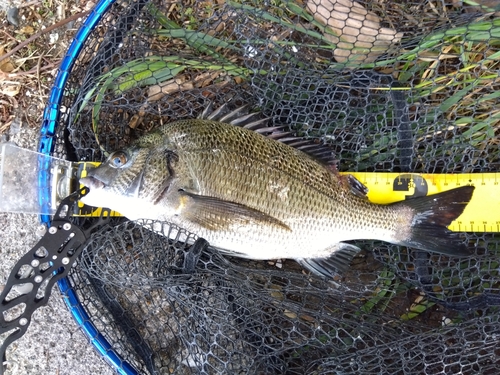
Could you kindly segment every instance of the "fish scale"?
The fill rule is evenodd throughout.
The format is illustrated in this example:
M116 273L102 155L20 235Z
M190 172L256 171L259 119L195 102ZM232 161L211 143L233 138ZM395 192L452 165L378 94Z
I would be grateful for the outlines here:
M164 125L138 140L127 149L112 154L108 160L80 181L91 190L83 200L88 206L104 204L132 219L152 219L170 221L204 238L214 247L227 254L254 259L293 258L313 272L325 276L331 276L345 267L359 249L342 241L362 239L375 239L450 255L464 256L470 253L457 234L452 233L445 227L461 214L472 195L474 187L464 187L429 197L422 197L390 205L379 205L369 202L359 182L339 175L332 167L319 162L304 152L290 146L286 142L295 143L306 150L304 142L262 128L255 131L244 128L244 121L238 126L218 121L216 117L210 120L204 119L181 120ZM115 165L125 155L128 161L123 165ZM134 183L124 186L131 177ZM271 132L270 137L260 134ZM313 144L317 155L321 154Z
M221 158L225 165L212 164L205 170L196 166L192 169L199 172L195 179L212 182L210 188L199 192L202 194L210 194L222 199L226 192L220 190L218 184L220 174L230 170L231 165L238 165L238 172L224 176L224 181L233 181L236 185L232 189L243 194L236 198L238 202L242 202L283 220L288 215L313 215L317 207L324 217L325 208L320 206L326 202L324 195L331 197L341 196L343 188L336 177L322 166L311 160L304 154L273 141L266 142L258 147L253 146L260 140L269 141L256 133L247 132L246 137L242 137L240 142L225 149L227 157ZM262 169L267 168L268 180L277 181L283 176L288 177L287 185L294 186L296 182L303 187L302 191L298 192L289 201L285 202L287 206L295 208L295 211L289 211L280 215L279 207L273 207L274 212L270 210L262 203L275 202L275 197L263 196L263 192L268 192L268 182L259 178L260 173L258 169L253 171L249 170L244 171L240 170L246 165L245 160L250 160L254 163L261 162ZM194 137L189 139L193 144L182 143L178 145L178 152L192 152L196 154L190 164L195 166L196 160L205 160L214 153L208 150L207 154L196 155L197 149L191 150L191 146L197 147L199 143L215 148L221 146L215 135L211 138L204 136L199 141ZM168 130L173 133L177 132L182 133L188 132L192 127L191 122L177 122ZM292 159L299 154L300 162L296 168L284 161ZM248 189L246 184L242 183L241 174L245 179L250 178L255 185ZM296 205L295 202L304 196L308 196L308 205ZM219 124L210 124L215 126L211 134L220 134ZM208 131L210 127L202 125L200 131ZM249 202L251 196L255 196L255 201ZM276 175L269 175L273 170ZM304 178L304 176L314 175L309 178ZM212 171L216 175L208 175ZM277 147L284 148L284 152ZM238 128L234 127L235 130L243 130ZM234 197L225 197L230 200ZM277 154L279 157L271 158ZM209 177L204 179L203 175Z

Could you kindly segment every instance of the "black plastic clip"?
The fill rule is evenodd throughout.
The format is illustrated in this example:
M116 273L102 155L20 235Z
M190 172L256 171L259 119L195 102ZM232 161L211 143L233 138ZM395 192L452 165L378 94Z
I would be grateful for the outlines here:
M0 368L0 375L3 374L6 361L6 349L13 342L24 335L31 321L32 315L36 309L47 304L53 287L54 283L67 275L83 249L89 235L95 228L104 224L109 220L109 210L104 210L98 222L84 230L75 225L69 220L73 207L87 192L86 187L74 193L62 200L51 224L46 233L36 245L18 261L11 272L4 289L0 296L0 336L9 333L0 346L0 356L3 364Z

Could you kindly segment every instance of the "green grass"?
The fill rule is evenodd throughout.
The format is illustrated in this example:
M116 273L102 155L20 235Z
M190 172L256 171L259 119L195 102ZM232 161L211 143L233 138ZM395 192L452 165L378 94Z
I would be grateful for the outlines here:
M79 107L78 115L90 105L92 109L92 127L95 137L97 143L106 156L109 152L103 148L99 141L99 120L103 102L107 100L109 95L118 96L134 88L156 85L173 79L186 69L197 70L203 72L210 70L222 72L226 74L240 77L244 77L251 73L247 69L239 67L229 62L218 65L208 61L201 60L188 59L178 56L151 56L144 58L130 61L123 65L115 68L99 78L96 85L90 90L86 94Z
M498 113L492 113L492 108L498 101L497 91L500 87L499 69L500 51L487 47L500 46L500 19L475 22L467 25L434 32L421 40L410 50L401 49L398 54L369 64L361 64L354 61L340 64L319 58L315 68L342 69L381 69L392 68L400 83L409 85L400 89L406 91L411 90L413 102L441 101L426 116L417 121L416 136L423 141L441 133L452 124L455 128L455 135L444 142L443 149L452 146L468 145L477 149L499 134L500 123ZM98 96L94 110L94 119L100 109L99 103L108 89L126 91L132 88L157 84L173 78L186 69L203 70L221 70L245 80L253 74L271 75L270 71L251 72L240 64L246 52L239 41L217 37L192 29L193 7L185 9L184 16L190 20L185 28L161 12L152 4L148 4L148 10L155 18L160 27L148 31L160 39L181 41L198 56L199 60L186 60L179 56L167 64L158 61L157 65L137 61L121 68L117 68L99 80ZM311 48L334 49L337 45L330 43L321 32L329 32L303 8L292 1L277 1L278 8L259 9L256 5L243 4L233 1L227 1L231 7L252 16L255 22L287 28L306 37L306 42L302 43L286 40L274 40L272 44L276 54L293 66L308 68L305 63L289 52L290 46ZM391 132L376 138L355 157L362 167L392 159L393 155L393 145L397 143L397 132ZM256 48L262 45L268 45L269 41L257 37L247 42ZM436 117L443 120L443 127L424 125L434 121ZM392 119L392 113L387 113L381 120ZM376 87L372 90L388 90L388 87ZM492 159L499 157L498 152L488 157ZM212 15L213 9L205 9L208 15ZM440 69L444 64L448 66L447 70ZM375 130L383 123L373 125ZM314 27L304 27L305 22Z
M409 85L399 89L412 92L412 103L423 103L430 109L425 117L419 117L415 123L415 134L425 145L426 141L446 133L442 145L436 156L449 158L448 151L452 149L454 161L458 163L466 146L484 151L484 157L492 162L500 158L500 149L494 143L496 138L500 133L500 117L494 108L498 106L498 92L500 84L500 19L474 21L462 26L435 31L423 38L411 49L400 49L395 56L387 56L371 64L364 64L353 61L341 64L316 58L320 67L336 70L349 69L393 69L393 75L403 84ZM328 49L332 50L337 47L325 38L322 32L330 32L320 24L303 8L292 1L281 1L278 8L260 9L255 5L241 4L230 0L231 6L256 18L263 23L284 27L305 36L306 43L293 42L289 40L273 41L275 52L294 66L307 68L306 65L288 52L290 46ZM372 164L392 160L394 152L393 146L397 143L397 132L390 132L377 137L355 157L360 167L368 169ZM256 47L269 41L257 39L248 41ZM381 120L391 119L393 108L389 107L386 115ZM373 126L373 132L385 124L382 122ZM376 87L372 90L388 90L388 87ZM234 48L234 42L225 42ZM305 23L315 26L306 28ZM429 151L425 147L421 152Z
M377 287L374 292L373 296L368 299L360 308L360 312L366 313L381 312L385 311L388 307L394 295L395 295L409 289L408 287L401 283L400 279L389 269L384 269L380 274L378 280L379 282Z

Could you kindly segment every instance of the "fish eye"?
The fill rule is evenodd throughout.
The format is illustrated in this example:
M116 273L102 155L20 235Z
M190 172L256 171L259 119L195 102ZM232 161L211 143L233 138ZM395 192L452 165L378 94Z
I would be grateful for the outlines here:
M128 157L126 153L122 151L117 151L110 155L109 162L111 166L115 168L119 168L126 164L128 160Z

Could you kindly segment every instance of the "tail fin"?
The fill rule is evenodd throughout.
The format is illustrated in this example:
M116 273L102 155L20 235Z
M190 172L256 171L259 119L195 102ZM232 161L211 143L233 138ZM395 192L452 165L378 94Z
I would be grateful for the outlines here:
M430 196L412 199L394 204L409 207L413 209L415 213L412 222L411 234L409 238L400 242L401 245L435 252L451 256L467 256L471 254L470 250L467 247L460 239L459 234L446 229L449 224L461 215L471 198L474 190L474 186L465 186Z

